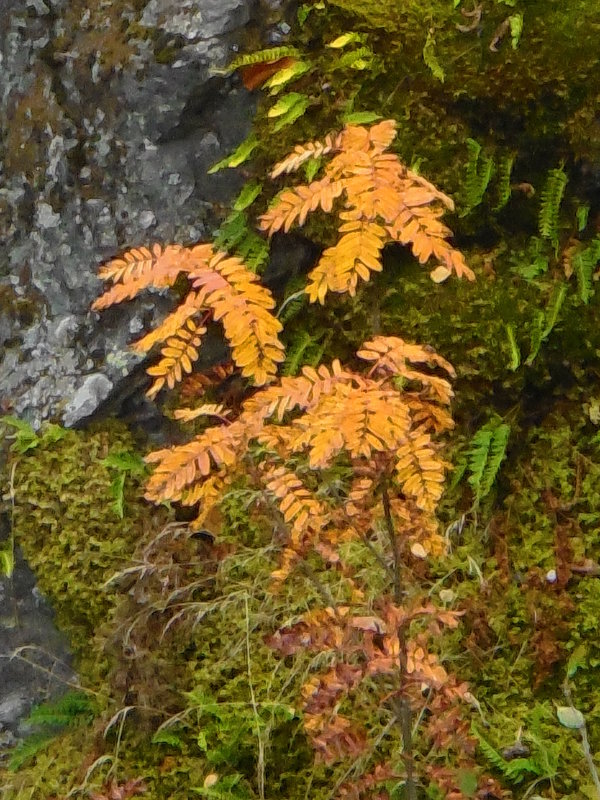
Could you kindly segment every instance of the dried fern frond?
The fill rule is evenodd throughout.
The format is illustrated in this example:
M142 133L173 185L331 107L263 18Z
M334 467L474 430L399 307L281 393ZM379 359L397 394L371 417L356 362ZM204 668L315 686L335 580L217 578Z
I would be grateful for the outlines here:
M328 291L355 294L359 280L369 281L370 272L382 270L381 251L386 243L395 241L410 246L415 257L423 264L433 258L440 265L431 272L432 279L438 283L453 274L473 280L475 275L466 264L463 255L447 242L451 232L439 219L446 209L454 209L453 201L428 181L407 168L396 155L386 152L395 137L395 121L385 120L368 128L349 124L338 135L330 134L323 140L297 146L287 158L277 164L272 173L273 178L296 170L308 160L332 155L321 180L283 191L260 220L261 229L271 235L282 228L286 232L294 225L303 225L308 215L319 207L328 214L334 210L334 201L340 199L343 207L340 213L339 242L324 252L317 266L309 275L310 282L306 288L310 301L323 303Z

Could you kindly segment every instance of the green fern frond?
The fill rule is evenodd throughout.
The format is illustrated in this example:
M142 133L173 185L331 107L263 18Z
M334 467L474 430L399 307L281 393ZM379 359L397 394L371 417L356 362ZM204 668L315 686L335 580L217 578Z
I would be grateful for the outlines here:
M493 767L494 767L508 780L517 785L527 778L536 777L546 777L546 772L541 766L535 757L523 758L518 758L507 760L485 739L474 725L471 729L477 739L479 747L481 751Z
M242 211L234 211L224 221L217 232L214 239L216 247L240 257L248 268L255 272L259 271L268 260L269 252L268 242L259 235L249 226L246 214Z
M363 46L351 51L344 53L339 59L336 64L337 67L342 68L350 68L358 70L363 70L369 68L372 64L374 56L374 52L368 46Z
M435 40L431 31L429 31L422 51L422 55L424 62L436 79L443 83L445 79L445 72L438 59L435 50Z
M498 211L505 207L511 196L511 175L514 164L515 158L514 154L509 154L501 158L498 165L497 174L496 196L497 198L496 203L493 208L494 211Z
M67 693L55 701L41 704L32 710L27 720L30 724L48 727L67 727L82 720L91 721L94 715L94 706L88 695L83 692L73 692Z
M577 224L577 228L579 233L583 232L587 226L589 216L590 208L589 204L585 204L577 207L576 214Z
M470 138L466 140L468 157L466 167L466 177L464 187L464 199L466 207L460 216L466 216L472 209L480 204L494 172L494 161L490 156L482 155L481 146L476 140Z
M552 298L546 314L546 325L542 335L542 339L545 340L549 335L555 326L559 316L560 311L567 293L567 286L562 282L555 291Z
M492 420L480 428L473 437L467 454L469 474L468 482L473 491L475 504L477 504L489 494L498 474L502 462L506 455L506 449L510 433L510 426L505 423L500 423L496 420Z
M213 174L225 168L234 168L239 166L248 160L259 144L257 137L252 133L248 138L241 143L230 155L219 161L212 166L207 170L207 174Z
M535 315L531 326L530 335L531 345L530 343L529 354L525 362L526 365L531 366L538 354L543 340L543 334L545 326L546 317L544 311L538 310Z
M558 225L560 206L562 202L568 179L568 178L562 166L559 168L550 170L546 182L541 198L541 203L538 224L540 235L544 238L551 240L555 247L558 245Z
M519 366L521 362L521 356L513 325L507 324L505 327L507 335L509 347L510 357L509 366L512 371L515 371Z
M579 297L584 304L588 303L590 298L593 293L593 275L596 267L600 259L600 237L597 236L586 246L574 254L571 259L572 266L577 280Z
M280 46L265 49L252 53L242 55L233 60L226 68L227 73L232 72L242 67L265 63L273 62L286 57L298 57L300 54L297 48L290 46Z
M325 336L323 340L312 335L306 331L302 331L299 336L288 345L286 359L281 370L285 376L296 376L299 372L302 366L306 366L317 367L322 358L326 347L330 340L330 336Z

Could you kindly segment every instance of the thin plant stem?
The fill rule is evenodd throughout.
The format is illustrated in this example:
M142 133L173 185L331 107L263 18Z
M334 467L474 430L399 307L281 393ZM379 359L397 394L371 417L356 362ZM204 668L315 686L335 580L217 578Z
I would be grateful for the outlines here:
M395 712L399 721L403 744L403 760L406 772L406 800L417 800L416 779L415 781L412 735L412 714L409 701L403 690L407 668L406 626L403 622L398 627L397 633L399 645L399 652L398 656L400 693L395 703ZM393 555L394 573L394 596L395 602L399 607L403 598L402 576L401 572L402 564L398 539L394 527L389 496L386 485L383 486L382 493L383 507L386 527Z

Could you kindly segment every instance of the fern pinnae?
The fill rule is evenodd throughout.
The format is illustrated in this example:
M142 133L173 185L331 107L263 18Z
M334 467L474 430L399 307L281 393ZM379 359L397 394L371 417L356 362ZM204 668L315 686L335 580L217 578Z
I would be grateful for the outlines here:
M473 491L475 504L477 504L489 494L498 474L501 464L505 457L510 431L510 425L492 420L480 428L474 436L467 454L469 473L468 482Z
M568 179L563 166L550 170L547 177L545 186L542 193L538 224L540 235L544 238L551 240L555 247L558 245L558 224L560 207L563 199Z
M492 210L496 212L504 208L509 201L511 196L511 176L515 158L514 154L509 154L500 159L497 170L496 203Z
M287 57L298 57L300 54L297 48L290 46L280 46L276 47L268 48L256 52L242 55L230 62L226 69L226 74L246 66L251 66L263 63L274 62Z
M475 140L470 138L466 140L468 156L466 168L466 178L464 187L466 207L460 216L466 216L472 209L481 204L484 195L487 189L494 172L494 161L490 156L482 155L482 149L480 144Z
M593 277L595 269L600 259L600 236L596 236L587 246L575 253L572 257L572 264L577 280L579 297L583 304L587 304L593 293Z

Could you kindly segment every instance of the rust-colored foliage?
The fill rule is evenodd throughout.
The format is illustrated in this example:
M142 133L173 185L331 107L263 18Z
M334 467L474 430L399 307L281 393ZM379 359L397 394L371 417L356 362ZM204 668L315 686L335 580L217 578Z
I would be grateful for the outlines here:
M409 344L396 337L375 336L357 352L366 367L363 375L336 362L316 369L304 367L299 377L284 377L245 400L236 418L227 418L225 409L215 405L179 412L183 420L204 412L218 421L188 443L155 452L147 458L156 468L147 485L147 498L155 502L170 500L198 506L198 524L202 524L238 476L251 475L278 513L277 540L282 555L272 576L276 584L285 580L314 553L319 555L325 566L338 571L345 585L346 604L312 607L302 618L275 631L268 643L285 657L303 651L327 655L327 668L311 672L302 689L301 705L305 728L318 756L327 763L364 754L369 745L369 731L338 709L366 683L380 685L382 700L393 709L400 700L417 710L439 696L441 704L434 718L440 724L456 705L470 699L467 686L455 680L428 646L431 637L438 638L443 627L457 627L460 615L422 600L404 601L400 593L392 591L404 561L444 552L444 545L435 517L446 468L436 438L453 427L448 408L453 392L446 376L454 374L451 365L429 348ZM343 546L350 542L370 542L384 520L391 542L390 592L375 603L365 601L368 588L344 561ZM343 497L336 502L315 492L305 474L318 475L342 462L352 464L352 476ZM365 781L363 796L380 796L375 777L389 775L384 768ZM251 456L254 445L260 446L260 459L254 465ZM431 732L432 743L439 742L444 731ZM387 513L382 506L382 492L387 499ZM458 729L455 716L447 723Z
M414 255L423 265L432 257L439 262L430 275L435 282L441 282L452 274L472 280L474 276L460 252L447 242L451 232L440 220L445 210L454 209L453 201L428 181L404 165L395 154L386 152L395 137L395 121L386 120L369 128L348 125L338 135L330 134L323 140L300 145L272 170L271 177L296 171L307 161L331 155L321 179L282 192L271 207L261 218L261 228L271 234L281 229L288 231L294 224L303 225L308 215L319 207L327 213L333 212L335 200L341 200L339 239L335 246L325 250L318 264L311 273L307 291L311 302L323 302L328 291L355 293L359 279L368 280L371 272L382 271L381 252L385 244L392 242L410 245Z
M99 310L133 298L145 289L172 287L181 275L187 278L190 289L181 304L153 331L133 344L135 350L146 353L155 345L161 345L161 360L147 371L155 380L148 393L151 398L165 385L171 388L192 370L193 363L197 360L206 322L211 319L222 323L226 338L232 349L232 358L245 377L251 377L258 386L268 383L276 373L278 363L284 359L283 347L277 336L282 326L270 311L275 304L268 290L257 282L257 276L248 270L240 259L216 250L209 244L200 244L187 248L176 244L163 248L156 243L151 250L143 247L130 250L105 264L98 273L101 278L111 282L112 286L94 302L93 308Z

